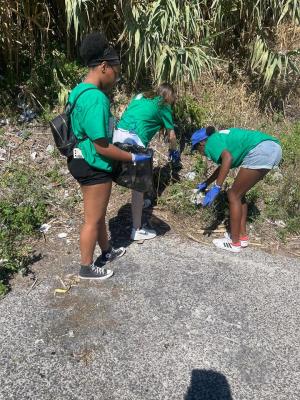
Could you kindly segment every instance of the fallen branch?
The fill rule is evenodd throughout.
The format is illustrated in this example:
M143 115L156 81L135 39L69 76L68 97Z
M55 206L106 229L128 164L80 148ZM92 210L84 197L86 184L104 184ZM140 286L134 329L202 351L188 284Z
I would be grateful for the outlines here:
M185 236L186 236L190 239L198 243L208 245L208 243L204 241L202 241L196 238L190 234L188 233L186 233Z
M31 286L27 293L27 295L31 292L36 285L38 280L37 277Z

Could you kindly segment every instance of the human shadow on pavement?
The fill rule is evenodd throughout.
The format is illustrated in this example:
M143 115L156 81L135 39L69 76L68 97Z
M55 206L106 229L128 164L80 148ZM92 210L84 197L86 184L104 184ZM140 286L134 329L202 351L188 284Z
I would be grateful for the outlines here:
M114 247L121 247L119 246L128 247L132 242L130 237L132 225L131 204L127 203L120 208L116 217L111 218L109 221L109 228L111 235L111 242ZM170 226L164 221L153 215L153 210L150 206L149 208L143 210L142 224L146 224L150 228L154 229L158 236L163 236L170 230Z
M184 400L233 400L229 384L226 378L223 374L216 372L212 370L200 370L196 369L192 371L192 372L190 385L184 398Z

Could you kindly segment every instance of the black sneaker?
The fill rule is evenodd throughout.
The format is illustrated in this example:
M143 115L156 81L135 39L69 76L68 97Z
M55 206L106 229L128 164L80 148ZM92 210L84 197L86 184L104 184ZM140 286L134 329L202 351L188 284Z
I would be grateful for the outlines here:
M104 280L109 278L113 275L113 271L105 268L103 267L95 266L97 265L93 264L90 266L81 266L79 273L79 278L81 279L100 280Z
M126 250L124 247L116 248L116 249L112 247L111 248L109 251L102 254L97 258L94 264L97 266L102 266L107 262L111 262L118 258L122 257L126 252Z

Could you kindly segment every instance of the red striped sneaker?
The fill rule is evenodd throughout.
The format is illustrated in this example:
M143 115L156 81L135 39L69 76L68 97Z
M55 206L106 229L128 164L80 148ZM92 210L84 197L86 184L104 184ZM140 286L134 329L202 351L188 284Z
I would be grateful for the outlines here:
M237 245L232 243L231 239L229 240L225 238L221 238L223 239L215 239L213 240L213 244L218 248L229 251L234 253L238 253L241 251L241 247L240 243Z
M241 247L244 248L248 247L249 243L249 237L247 236L242 236L244 237L240 237ZM226 239L230 241L232 241L231 236L229 232L225 232L224 237Z

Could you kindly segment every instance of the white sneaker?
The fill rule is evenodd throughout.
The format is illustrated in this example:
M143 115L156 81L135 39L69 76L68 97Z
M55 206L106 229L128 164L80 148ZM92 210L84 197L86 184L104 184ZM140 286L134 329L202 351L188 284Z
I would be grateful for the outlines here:
M247 240L243 240L239 241L241 242L241 247L244 248L248 247L249 243L249 241ZM232 242L231 236L229 232L225 232L224 234L224 238L227 239L227 240Z
M241 246L234 246L232 245L232 241L225 238L223 239L215 239L213 240L213 244L218 248L229 251L235 253L239 253L241 250Z
M131 240L136 241L143 240L147 240L155 238L157 235L155 231L153 230L148 229L144 227L143 228L137 229L132 228L131 236Z

